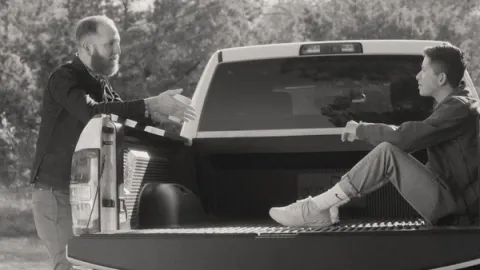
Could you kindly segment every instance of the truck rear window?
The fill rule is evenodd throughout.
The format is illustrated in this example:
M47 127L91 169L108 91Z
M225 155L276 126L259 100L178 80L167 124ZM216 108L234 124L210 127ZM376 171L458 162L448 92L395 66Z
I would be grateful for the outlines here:
M219 64L217 68L208 91L202 114L199 131L256 130L280 129L321 128L343 127L350 120L399 124L405 121L425 119L432 110L433 99L419 96L418 85L415 77L421 68L422 56L365 55L357 56L344 56L299 57L295 58L260 60Z

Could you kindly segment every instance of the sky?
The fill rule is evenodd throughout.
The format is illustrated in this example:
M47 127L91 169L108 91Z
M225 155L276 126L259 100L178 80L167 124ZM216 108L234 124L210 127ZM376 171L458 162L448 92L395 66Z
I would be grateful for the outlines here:
M154 0L137 0L132 4L131 8L136 11L143 10L144 10L150 7L149 6L153 5Z
M150 7L148 6L153 6L153 2L156 0L136 0L132 5L132 9L136 11L143 10L144 10ZM271 5L272 4L277 0L270 0L268 1Z

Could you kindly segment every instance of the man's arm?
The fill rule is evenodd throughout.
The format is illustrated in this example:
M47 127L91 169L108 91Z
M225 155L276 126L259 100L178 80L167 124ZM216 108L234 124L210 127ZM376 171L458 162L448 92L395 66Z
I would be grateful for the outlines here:
M95 115L102 113L108 114L110 113L115 114L121 117L133 119L145 119L145 113L146 109L145 105L145 101L141 99L130 101L97 102L88 96L84 89L80 88L78 82L77 77L69 70L61 68L53 73L49 81L49 93L53 99L57 102L71 114L85 124Z
M150 111L148 107L148 104L145 99L145 110L144 115L138 118L134 117L129 118L129 119L134 120L144 125L149 126L156 126L160 123L158 123L153 120L152 119L150 115ZM113 102L123 102L123 101L118 93L115 92L115 90L111 89L111 93L113 96Z
M430 117L423 121L412 121L406 122L399 126L373 123L360 123L356 130L356 135L360 140L364 140L374 145L377 145L382 142L389 142L407 152L411 152L429 147L436 144L453 139L463 132L467 117L470 112L469 106L466 102L453 98L449 98L434 111Z

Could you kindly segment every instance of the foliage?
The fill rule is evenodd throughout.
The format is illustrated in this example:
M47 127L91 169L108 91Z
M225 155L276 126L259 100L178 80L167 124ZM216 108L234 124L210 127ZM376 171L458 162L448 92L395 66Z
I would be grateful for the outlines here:
M149 8L140 11L134 7L143 0L43 0L39 1L21 0L0 0L0 106L0 183L6 186L23 183L28 179L38 128L38 114L43 91L49 75L55 67L70 59L75 51L72 33L77 20L85 16L97 14L105 14L114 19L122 37L121 71L112 79L112 84L124 99L140 98L157 94L167 89L184 88L187 95L191 96L205 64L214 51L222 48L248 45L319 40L360 39L426 39L447 40L465 50L470 64L469 71L476 83L480 83L480 56L476 55L476 48L480 47L480 4L475 0L465 0L461 2L454 0L295 0L154 0Z
M0 108L3 108L0 114L0 162L4 169L0 171L0 178L4 184L8 185L16 180L25 181L25 174L29 171L31 152L36 136L36 128L38 107L38 96L35 92L35 82L31 71L27 65L21 62L20 56L12 53L6 52L0 50L0 86Z

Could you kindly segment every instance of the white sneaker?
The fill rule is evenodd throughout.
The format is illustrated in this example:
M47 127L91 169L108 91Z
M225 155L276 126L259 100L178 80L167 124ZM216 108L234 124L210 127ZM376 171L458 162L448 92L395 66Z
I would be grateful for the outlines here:
M283 226L296 227L313 227L320 228L327 227L338 222L338 208L333 209L333 208L322 210L319 209L310 196L305 199L296 202L284 207L274 207L270 209L269 214L271 218Z

